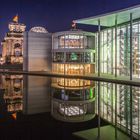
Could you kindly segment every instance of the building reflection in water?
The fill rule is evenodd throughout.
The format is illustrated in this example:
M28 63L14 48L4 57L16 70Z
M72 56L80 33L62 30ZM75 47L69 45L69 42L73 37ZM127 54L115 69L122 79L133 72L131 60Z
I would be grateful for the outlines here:
M23 106L23 101L22 103L23 97L23 76L21 75L5 75L5 85L4 85L5 87L4 98L7 105L7 109L9 112L13 112L22 110Z
M3 91L3 97L6 107L6 112L12 116L12 118L17 119L17 113L20 112L26 115L31 114L35 114L39 113L50 112L50 90L51 90L49 84L50 86L50 78L44 77L28 76L18 75L14 75L4 74L6 75L1 75L1 88Z
M24 82L23 80L24 86L24 94L23 98L24 100L23 109L23 113L26 114L34 114L46 112L50 112L50 107L51 109L50 104L51 106L50 101L50 95L51 91L50 87L51 79L48 77L32 76L26 76L28 75L24 76Z
M1 80L4 93L3 97L5 102L7 112L15 119L18 119L17 112L20 112L26 115L33 114L49 112L51 112L52 116L57 119L62 121L73 122L78 122L85 121L89 120L93 118L95 114L95 108L94 104L95 96L94 87L94 83L92 82L88 85L85 86L85 80L83 80L79 81L84 83L80 86L75 85L74 87L69 86L65 87L58 84L57 80L61 80L61 78L55 78L51 80L51 78L49 77L45 77L21 75L9 75L5 74L4 76L3 74ZM52 80L52 85L51 83Z
M3 97L6 105L7 112L11 113L11 114L15 120L16 118L16 112L22 111L23 107L23 76L21 75L8 75L6 74L1 76L2 88L4 92L4 93Z
M17 75L10 75L4 74L6 75L1 75L1 87L4 93L0 96L4 98L0 101L4 100L6 108L6 112L11 116L14 120L20 120L23 115L28 115L33 114L44 113L48 112L56 119L61 121L70 122L82 122L87 121L93 119L98 110L97 111L98 99L97 95L95 100L95 93L98 93L98 87L95 88L95 82L91 81L86 82L86 80L78 79L57 78L43 77L39 76ZM107 119L109 123L112 123L124 131L128 131L130 135L130 128L132 123L134 137L138 138L139 136L140 128L139 130L140 122L139 118L140 106L139 94L140 88L138 87L132 87L132 93L133 91L132 100L133 104L130 106L130 86L124 85L120 85L118 84L115 88L115 84L112 83L100 82L100 98L101 96L100 108L101 118ZM67 84L65 86L65 81L70 82L74 80L81 83L79 86L75 84L71 85ZM64 85L59 84L60 80L64 81ZM115 124L115 120L118 122Z
M52 85L52 92L51 109L51 113L53 117L59 120L69 122L79 122L86 121L92 119L95 115L95 96L94 87L94 83L91 82L90 85L83 85L86 83L85 80L74 79L76 80L81 82L82 84L82 86L78 85L69 86L65 86L59 85L59 79L55 79L54 77ZM63 79L65 84L65 80L69 80L71 82L72 79Z

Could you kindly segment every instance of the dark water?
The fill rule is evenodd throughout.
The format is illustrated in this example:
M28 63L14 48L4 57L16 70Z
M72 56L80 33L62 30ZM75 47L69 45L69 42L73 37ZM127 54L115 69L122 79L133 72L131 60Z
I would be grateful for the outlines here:
M53 88L51 87L52 79L47 77L31 76L25 75L27 76L19 75L1 75L0 82L0 140L30 140L34 139L41 140L53 140L51 139L59 140L57 139L66 140L72 140L79 139L72 136L72 133L78 131L87 129L97 127L97 117L96 115L93 119L86 121L75 122L64 121L54 118L51 113L52 109L51 94L52 94ZM101 121L101 125L106 125L107 123L102 120ZM70 118L69 116L66 118Z

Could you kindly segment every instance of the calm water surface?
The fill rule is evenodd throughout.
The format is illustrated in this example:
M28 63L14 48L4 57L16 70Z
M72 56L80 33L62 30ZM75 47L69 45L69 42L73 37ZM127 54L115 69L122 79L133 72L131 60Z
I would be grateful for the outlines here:
M69 140L76 139L72 135L73 132L87 129L97 127L97 118L96 116L92 119L88 121L70 122L72 118L76 117L76 113L80 116L83 112L82 108L79 107L78 114L77 112L67 113L67 117L65 114L65 120L67 119L70 121L59 121L62 119L54 119L51 112L53 111L51 99L52 101L52 93L53 89L50 84L52 81L50 77L45 77L22 75L10 75L6 74L4 75L0 75L0 128L1 132L0 137L1 140L14 139L21 140L30 139L28 140L35 139L41 140L48 139L71 139ZM83 98L77 94L76 93L77 97L69 97L76 100L82 100ZM84 93L88 94L90 92L84 88L83 89ZM92 107L92 111L88 111L93 114L95 111ZM64 113L63 115L62 112L59 112L60 116L64 117ZM89 96L87 96L83 99L89 99ZM102 121L101 123L102 125L107 124ZM73 106L73 107L77 109L77 106ZM74 113L74 117L72 116ZM69 107L70 112L71 111ZM62 99L62 94L61 97ZM62 105L62 100L61 103Z

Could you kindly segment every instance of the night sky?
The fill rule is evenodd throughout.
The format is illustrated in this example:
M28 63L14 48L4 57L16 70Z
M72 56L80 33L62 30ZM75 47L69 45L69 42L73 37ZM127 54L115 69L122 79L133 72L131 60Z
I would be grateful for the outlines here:
M46 27L49 32L54 32L68 30L71 28L71 21L74 19L84 18L107 12L112 12L110 11L118 10L139 4L140 4L140 0L0 0L0 41L2 40L5 34L8 30L8 23L11 22L13 17L18 13L19 17L19 22L22 23L26 24L27 28L25 29L28 30L34 26L41 26ZM80 25L78 27L88 31L92 31L95 29L91 26Z

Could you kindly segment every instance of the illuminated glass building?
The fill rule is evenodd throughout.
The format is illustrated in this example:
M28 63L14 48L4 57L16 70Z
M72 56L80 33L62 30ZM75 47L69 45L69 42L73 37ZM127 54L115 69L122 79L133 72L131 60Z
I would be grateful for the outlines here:
M63 32L54 33L53 36L52 58L52 72L57 74L72 75L80 75L91 74L95 72L95 38L93 33L86 32L79 30L74 29L76 30L72 30ZM77 122L86 121L92 119L95 115L95 96L94 87L95 89L94 82L87 80L63 78L53 78L52 81L52 89L51 112L53 117L59 120L73 122Z
M76 21L77 23L93 25L98 25L98 31L96 34L96 72L99 76L103 76L111 78L115 77L117 79L122 78L130 80L139 80L140 76L140 16L139 11L140 13L140 6L134 7L102 15L79 20ZM100 97L101 101L100 106L101 119L102 118L110 122L119 128L130 134L133 134L133 136L139 138L140 128L140 114L139 116L140 108L140 87L135 87L123 85L117 85L109 83L101 82L100 89Z

